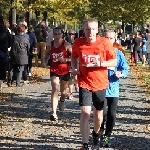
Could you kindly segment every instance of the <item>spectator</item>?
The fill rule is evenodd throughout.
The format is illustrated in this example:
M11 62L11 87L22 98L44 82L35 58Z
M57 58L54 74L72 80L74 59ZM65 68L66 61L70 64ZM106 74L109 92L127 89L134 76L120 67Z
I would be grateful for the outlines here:
M16 86L19 87L21 86L20 83L22 75L23 70L24 72L24 67L27 63L28 65L28 57L30 46L29 40L24 36L25 30L25 26L27 26L27 23L25 22L19 22L17 30L17 34L12 37L12 44L10 54L10 62L11 66L9 72L8 82L8 86L12 86L11 85L15 77L16 79Z
M2 87L3 82L6 78L6 72L8 61L8 48L10 47L11 43L11 36L8 30L7 31L4 25L3 18L4 17L0 16L0 90Z

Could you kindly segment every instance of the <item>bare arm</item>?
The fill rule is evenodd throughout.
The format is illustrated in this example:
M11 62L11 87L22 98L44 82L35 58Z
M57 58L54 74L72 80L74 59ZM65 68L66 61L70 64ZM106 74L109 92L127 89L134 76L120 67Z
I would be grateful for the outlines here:
M71 56L72 52L72 47L70 43L66 42L65 45L66 49L70 54ZM70 57L66 59L67 62L71 62L71 57Z
M95 63L95 66L93 67L115 67L117 64L117 59L112 59L105 61L101 62L96 60L96 59L92 61L94 62L92 63Z
M71 47L70 43L66 42L65 41L64 46L67 52L71 53L70 54L71 56L72 50L72 45ZM61 63L70 62L71 62L71 57L66 58L62 57L58 58L58 59Z
M115 67L117 64L117 59L111 59L107 61L105 61L100 63L100 66L105 67Z
M73 57L71 57L71 64L72 70L73 70L77 69L78 61L78 59Z

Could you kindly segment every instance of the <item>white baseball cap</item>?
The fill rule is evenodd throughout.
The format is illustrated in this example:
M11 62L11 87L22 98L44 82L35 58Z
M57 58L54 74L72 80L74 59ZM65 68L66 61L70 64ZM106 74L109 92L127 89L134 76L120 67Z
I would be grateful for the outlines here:
M19 22L18 25L25 25L23 26L27 27L27 22L23 21L21 22Z

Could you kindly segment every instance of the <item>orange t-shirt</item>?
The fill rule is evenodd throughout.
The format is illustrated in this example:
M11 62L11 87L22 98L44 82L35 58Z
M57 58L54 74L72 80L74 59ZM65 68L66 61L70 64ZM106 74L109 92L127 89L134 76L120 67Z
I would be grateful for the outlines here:
M93 67L92 60L95 59L96 59L101 62L106 61L110 59L115 59L116 57L116 55L113 47L111 43L107 39L103 37L97 36L97 38L96 42L92 43L86 43L84 37L80 38L77 38L74 43L72 49L72 57L80 59L79 60L79 67L80 75L78 75L78 81L79 87L85 88L89 90L96 91L106 89L108 86L108 72L107 67Z

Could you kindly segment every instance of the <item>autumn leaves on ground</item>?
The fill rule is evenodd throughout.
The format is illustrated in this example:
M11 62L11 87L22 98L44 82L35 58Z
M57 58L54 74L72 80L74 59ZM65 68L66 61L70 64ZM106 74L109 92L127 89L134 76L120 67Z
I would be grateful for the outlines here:
M40 77L45 76L49 76L49 67L44 68L42 67L33 67L32 70L32 77L28 77L28 79L30 83L30 84L39 83L39 84L43 82L42 81L41 82ZM3 101L7 101L5 100L9 99L10 96L14 93L14 89L10 88L7 88L7 92L5 87L4 90L0 90L0 103ZM6 86L6 80L4 83L4 86ZM12 85L12 87L15 86L15 85L16 84Z
M134 81L138 84L142 85L145 90L145 93L146 91L148 97L150 97L150 72L148 70L148 66L144 67L140 66L142 65L140 64L137 66L136 66L133 64L129 63L130 69L130 72L134 75L136 76L136 81ZM40 84L41 82L40 77L45 76L49 76L49 67L44 68L42 67L33 67L32 70L32 77L29 78L31 84L38 83ZM0 93L0 99L4 99L7 100L8 95L14 91L12 91L7 90L9 91L4 93L3 94L3 89ZM126 54L126 55L128 62L130 62L130 55L127 51Z
M142 67L142 66L139 62L138 66L136 66L133 64L129 63L130 69L130 72L135 76L136 76L135 82L138 84L143 85L141 86L145 89L145 93L146 93L149 98L150 96L150 72L148 70L148 64L146 67ZM30 84L34 84L36 83L40 84L43 82L40 79L40 77L45 76L49 76L49 67L44 68L42 67L33 67L32 70L32 77L29 78ZM7 88L7 93L6 90L1 90L0 93L0 98L1 102L8 100L14 92L15 91L11 88ZM130 55L127 51L126 54L126 55L128 62L130 62Z

